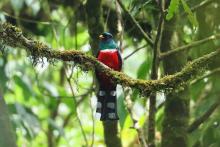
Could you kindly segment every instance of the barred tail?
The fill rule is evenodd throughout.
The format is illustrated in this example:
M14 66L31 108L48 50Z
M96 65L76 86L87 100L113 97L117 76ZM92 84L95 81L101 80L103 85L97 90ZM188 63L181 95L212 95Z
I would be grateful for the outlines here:
M116 92L116 88L109 90L104 90L100 89L97 94L98 101L97 102L96 116L102 121L111 120L118 120L119 118L117 112L117 105Z

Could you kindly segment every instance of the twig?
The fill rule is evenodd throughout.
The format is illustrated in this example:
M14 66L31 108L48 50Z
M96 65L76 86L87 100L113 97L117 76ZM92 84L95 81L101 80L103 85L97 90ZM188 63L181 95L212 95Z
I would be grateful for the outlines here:
M157 33L155 41L153 48L154 48L153 55L152 70L151 74L151 78L152 80L156 80L158 77L158 70L159 62L160 50L161 40L163 28L164 23L163 12L164 8L163 7L163 2L162 0L160 5L161 7L161 15L159 21L158 27L157 29ZM149 114L148 131L148 143L149 147L155 147L155 124L156 106L156 92L154 92L150 95L149 102Z
M81 97L80 100L79 99L76 103L76 107L78 107L89 94L93 92L94 89L92 89L90 90L85 93L79 96ZM74 111L71 111L65 118L63 122L62 128L65 128L68 124L71 118L75 113ZM60 133L56 139L56 143L58 143L60 139L61 136ZM74 96L70 97L73 98L73 97Z
M82 123L78 115L78 113L76 109L76 117L80 126L83 137L85 141L87 147L89 145L86 135L85 131L84 131ZM72 96L73 94L73 99L75 105L77 103L74 94L75 96L74 92L71 82L70 78L68 77L66 72L65 70L65 74L67 78L67 81L71 90Z
M145 139L143 132L143 131L138 125L138 121L134 118L132 110L133 106L133 105L130 95L131 97L131 90L127 89L123 92L126 94L125 97L125 104L128 111L132 120L133 124L133 128L137 131L139 142L142 147L148 147L148 146Z
M107 16L105 21L104 24L104 30L107 30L107 26L110 14L110 12L111 8L109 7L107 12Z
M92 88L90 89L86 92L78 96L74 96L76 97L80 97L80 98L76 103L77 106L83 102L87 96L93 92L95 90Z
M197 11L197 10L202 8L215 1L217 0L205 0L200 3L191 8L192 13L193 12Z
M90 89L86 92L82 94L74 96L76 97L74 98L81 98L77 101L77 105L81 103L84 99L84 97L88 95L88 93L90 93L95 90L92 88ZM48 93L44 93L44 90L42 95L45 96L51 97L57 100L62 99L66 99L66 98L70 99L71 98L72 100L72 96L64 96L62 95L54 96Z
M217 68L204 75L192 81L190 84L192 84L192 85L204 79L205 78L206 78L212 75L220 72L220 68Z
M54 138L53 132L53 128L51 124L48 124L47 136L48 144L49 147L53 147L54 146L54 142L53 138ZM51 120L55 120L55 119L58 114L58 110L61 100L60 102L60 98L57 102L56 106L52 112L51 112L50 116Z
M49 146L53 147L54 145L54 140L53 129L51 124L47 124L49 125L48 128L48 136L47 134L48 138L48 146ZM51 113L51 114L50 118L55 121L56 116L57 118L59 106L61 102L61 99L58 99L57 104L55 108ZM51 21L51 25L54 37L58 45L59 43L56 30L50 15L49 16L49 20ZM50 12L50 8L48 4L48 12Z
M220 52L220 48L215 51L198 58L187 64L181 71L176 73L172 75L169 75L157 80L150 80L134 79L121 72L119 72L112 70L101 63L94 57L86 54L81 51L75 50L69 50L61 51L53 50L46 45L40 42L25 38L22 33L21 30L7 23L2 23L4 24L0 24L0 41L5 45L16 47L20 47L26 49L27 52L31 54L35 64L39 62L39 58L40 59L44 57L48 60L56 59L64 61L72 61L86 71L95 69L104 73L109 76L109 77L114 83L129 87L138 89L143 95L148 96L153 92L163 90L167 91L171 91L176 88L182 86L187 82L191 81L197 75L202 72L200 68L206 68L208 64L213 62L215 57L219 56Z
M119 39L119 47L121 51L122 53L123 51L123 47L122 49L123 41L123 32L124 32L122 23L123 21L121 13L121 10L119 5L117 1L118 0L115 0L115 4L117 17L117 28L118 34L117 35Z
M91 145L89 146L93 147L94 145L95 129L95 121L93 113L94 112L92 106L91 99L90 102L90 107L91 111L92 123L92 138Z
M193 122L192 123L188 128L188 133L191 133L195 130L203 123L209 118L220 104L219 98L215 103L211 106L210 107L203 115L198 118Z
M194 12L200 9L205 7L215 1L218 1L216 0L205 0L200 3L192 7L191 6L191 11ZM188 14L184 11L185 12L183 12L180 14L182 17Z
M138 48L131 53L122 59L125 60L127 59L140 50L148 46L146 45L148 44L144 45Z
M123 40L123 31L124 33L123 25L123 21L120 7L117 1L118 0L115 0L115 4L117 17L117 25L118 35L117 35L119 39L120 43L119 42L119 47L121 50L122 52L123 50L122 51Z
M220 38L220 34L215 34L217 35L213 35L208 37L201 40L195 41L191 43L177 48L172 50L166 51L168 52L162 53L160 55L160 59L163 60L164 58L174 54L176 54L182 51L186 51L192 49L194 47L201 45L210 41L212 41Z
M136 20L129 12L121 1L122 0L117 0L118 3L126 14L127 15L128 15L131 20L141 33L143 37L150 46L153 47L153 41L151 39L145 32Z
M30 23L37 23L45 25L51 25L52 23L48 21L39 21L25 18L23 18L15 16L3 11L1 11L3 15L16 19L22 21Z

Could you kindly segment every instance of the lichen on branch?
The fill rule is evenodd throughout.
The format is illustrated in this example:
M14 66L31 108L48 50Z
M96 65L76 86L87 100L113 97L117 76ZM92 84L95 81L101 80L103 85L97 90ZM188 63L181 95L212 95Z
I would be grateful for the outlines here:
M12 47L16 47L23 48L36 60L44 57L48 59L49 61L55 59L65 61L72 61L77 64L83 67L84 70L92 70L96 69L97 71L102 72L109 76L111 80L115 83L125 86L138 89L144 96L148 96L151 92L160 91L165 90L163 91L172 90L176 88L176 87L180 87L195 78L195 76L199 74L203 68L207 67L208 64L214 60L212 59L220 54L220 49L208 54L201 57L187 64L181 71L176 73L172 75L169 75L157 80L148 80L134 79L121 72L119 72L112 70L101 63L94 57L77 50L67 50L63 51L55 50L44 44L38 41L33 40L25 37L20 29L10 24L6 23L0 23L0 40L3 45L7 45Z

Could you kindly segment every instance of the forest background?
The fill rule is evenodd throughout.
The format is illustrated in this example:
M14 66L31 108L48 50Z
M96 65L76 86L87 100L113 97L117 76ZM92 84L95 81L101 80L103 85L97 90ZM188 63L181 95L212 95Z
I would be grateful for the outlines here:
M142 146L183 147L187 146L202 147L220 147L219 110L220 78L220 48L220 21L219 17L220 7L220 0L129 0L125 1L99 0L0 0L0 6L0 112L0 146L37 146L46 146L50 147L61 146L107 146L112 147L131 146ZM94 69L102 71L109 75L119 85L117 90L119 121L109 122L102 122L94 118L96 103L96 92L97 86L94 76ZM96 55L98 48L98 35L107 30L113 34L121 50L124 63L123 68L123 73L113 72L96 61L91 55Z

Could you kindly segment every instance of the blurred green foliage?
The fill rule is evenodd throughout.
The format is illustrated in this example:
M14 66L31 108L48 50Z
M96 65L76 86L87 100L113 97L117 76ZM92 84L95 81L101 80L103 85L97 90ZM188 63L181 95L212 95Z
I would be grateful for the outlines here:
M49 146L50 142L57 146L85 146L85 142L80 124L81 123L85 134L89 144L96 146L104 146L102 123L94 118L94 114L96 101L95 96L95 86L92 72L84 73L77 67L72 62L64 63L56 61L51 65L44 59L37 65L33 67L31 59L24 50L11 48L6 46L4 52L0 53L0 86L4 91L4 95L10 114L16 136L18 147L24 146L39 147ZM40 0L2 0L0 3L0 21L7 21L21 28L27 36L46 43L55 49L62 50L67 50L76 49L91 53L86 17L84 6L85 2L84 0L65 1L53 0L44 1ZM184 10L179 7L180 1L172 0L168 10L167 19L171 19L176 12L185 12L189 16L178 22L178 28L180 31L183 39L181 44L190 43L194 40L202 39L212 34L219 33L220 23L220 19L216 19L220 10L220 5L219 1L215 1L203 8L196 11L194 15L189 8L202 2L202 0L192 0L192 2L181 0ZM206 112L212 104L219 100L220 88L220 82L219 73L206 78L190 86L191 95L190 106L191 112L190 122L191 122ZM219 107L212 116L195 131L189 134L190 146L215 147L220 146L220 130L219 126L220 120L220 110ZM151 26L150 31L152 39L155 37L155 32L157 28L159 9L155 1L151 0L145 1L130 0L125 2L126 5L145 30L149 30L149 25ZM152 60L152 54L147 46L136 53L124 61L124 72L132 77L142 79L149 79ZM135 146L137 141L137 134L135 130L131 128L133 124L124 102L124 96L122 87L118 87L118 109L120 117L120 136L124 146ZM125 29L123 44L123 57L125 57L137 48L145 44L138 33L126 18L122 17L125 24ZM134 116L139 120L139 125L142 127L148 115L147 101L143 99L136 90L133 90L132 96ZM216 40L194 48L189 53L188 58L191 60L196 58L219 47L220 41ZM161 124L163 117L163 105L157 112L156 119L157 124L156 141L159 146L161 139ZM115 11L115 4L109 1L103 1L103 8L107 7L111 10ZM105 14L109 10L103 9L104 22L111 24L116 22L108 22L108 18ZM219 62L209 66L209 70L219 67ZM161 94L158 98L158 103L163 103L165 97ZM71 89L67 80L70 76ZM197 27L196 31L188 21ZM163 76L163 71L160 67L159 73ZM202 32L208 29L208 33ZM109 12L109 16L114 15Z

